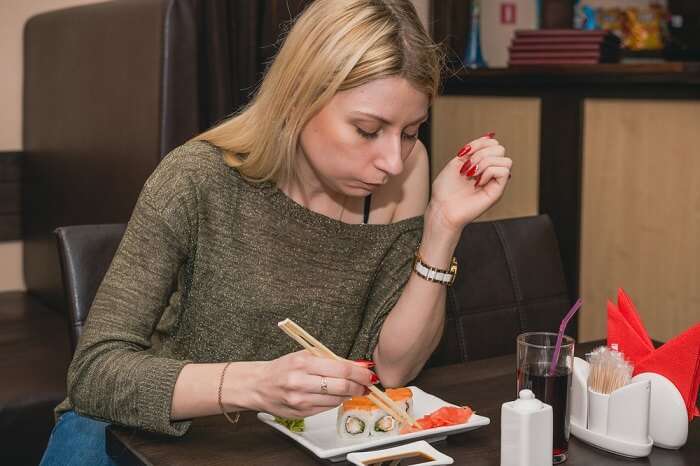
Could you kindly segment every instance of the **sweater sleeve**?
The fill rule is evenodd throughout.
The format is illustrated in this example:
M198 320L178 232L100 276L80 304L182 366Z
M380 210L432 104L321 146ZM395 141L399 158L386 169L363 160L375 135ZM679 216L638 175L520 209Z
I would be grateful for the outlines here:
M386 318L397 302L410 277L412 270L413 259L422 234L422 219L418 222L413 222L413 226L400 234L388 250L375 274L366 305L362 326L351 350L351 359L372 359L374 350L378 342L381 329Z
M189 427L190 421L171 422L170 415L172 396L177 378L186 361L157 356L151 348L151 337L177 284L178 271L192 258L197 227L197 203L196 184L177 165L176 154L165 159L149 179L140 195L120 245L93 302L77 349L68 372L68 395L72 405L78 413L122 425L175 436L183 435Z

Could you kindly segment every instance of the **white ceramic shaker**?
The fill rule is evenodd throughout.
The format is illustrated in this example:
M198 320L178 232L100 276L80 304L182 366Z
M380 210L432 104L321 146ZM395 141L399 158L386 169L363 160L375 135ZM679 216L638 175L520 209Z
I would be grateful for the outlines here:
M537 399L531 390L525 388L519 392L519 398L514 401L503 403L501 413L501 466L543 466L552 464L553 434L553 415L551 406L544 403Z

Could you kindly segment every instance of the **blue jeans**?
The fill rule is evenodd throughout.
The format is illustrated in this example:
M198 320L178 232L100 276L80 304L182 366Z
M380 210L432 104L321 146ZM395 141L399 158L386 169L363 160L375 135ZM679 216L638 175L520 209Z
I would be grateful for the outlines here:
M107 455L105 444L105 430L108 424L104 422L81 416L72 411L68 411L59 418L50 436L47 448L40 463L40 466L81 466L85 465L96 466L116 466Z

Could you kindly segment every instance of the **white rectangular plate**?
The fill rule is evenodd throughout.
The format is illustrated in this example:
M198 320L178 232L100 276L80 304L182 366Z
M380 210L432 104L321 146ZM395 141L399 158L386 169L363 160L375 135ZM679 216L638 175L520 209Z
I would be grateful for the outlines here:
M452 426L448 426L395 436L355 441L339 439L336 432L336 424L338 407L305 419L305 431L301 433L294 433L274 421L274 417L266 413L258 413L257 418L296 441L320 458L328 459L334 462L344 460L346 455L351 452L375 448L385 445L421 439L431 442L442 440L451 435L475 429L490 424L490 419L474 413L466 423ZM444 406L455 406L414 386L410 386L413 393L415 418L419 418Z

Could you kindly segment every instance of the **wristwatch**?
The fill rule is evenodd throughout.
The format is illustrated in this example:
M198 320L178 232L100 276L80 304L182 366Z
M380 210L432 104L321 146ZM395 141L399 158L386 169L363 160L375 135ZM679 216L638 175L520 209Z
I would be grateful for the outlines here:
M450 287L454 282L456 278L458 269L458 264L456 259L453 255L449 270L445 270L425 264L422 260L419 252L420 248L420 243L416 250L413 265L413 271L419 276L425 280L442 284Z

